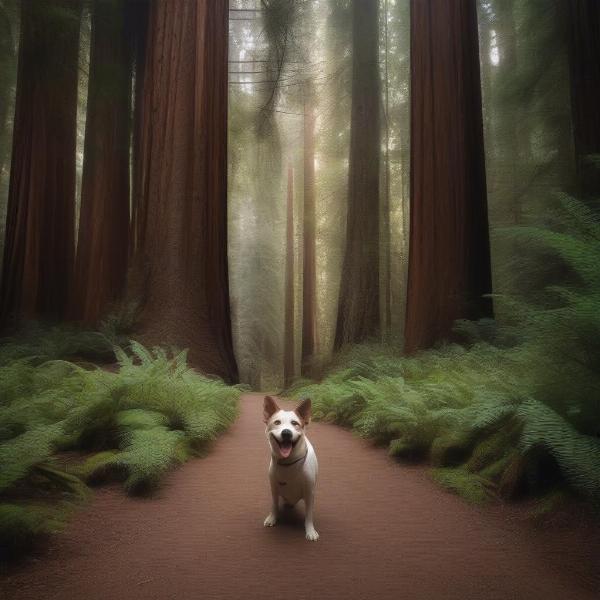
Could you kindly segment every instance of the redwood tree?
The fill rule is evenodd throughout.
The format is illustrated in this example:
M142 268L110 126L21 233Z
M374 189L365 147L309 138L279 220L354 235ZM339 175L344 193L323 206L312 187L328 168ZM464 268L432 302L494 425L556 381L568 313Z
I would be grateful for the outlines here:
M342 271L335 340L335 347L339 348L346 343L359 342L378 333L380 327L379 254L380 98L378 40L379 13L378 2L370 0L352 0L353 22L351 136L350 147L347 221L345 253Z
M117 299L123 288L127 266L129 222L129 156L132 58L125 0L96 0L93 5L90 64L82 187L74 291L74 317L92 323L98 320L113 301Z
M411 193L408 289L405 337L405 351L411 352L428 347L450 335L454 320L460 318L476 319L491 314L491 301L482 297L491 291L491 273L488 229L476 4L475 0L412 0L411 9Z
M600 193L600 170L590 162L589 157L593 155L600 155L600 111L598 107L600 100L600 3L596 0L570 0L568 4L570 15L570 58L572 114L577 167L580 184L580 191L587 196L598 197Z
M143 337L147 343L171 344L189 348L191 361L205 372L220 375L230 381L238 379L231 334L227 255L227 96L228 2L224 0L193 0L186 2L153 2L150 9L147 46L140 111L139 192L137 211L137 269L143 271L140 290L143 307L141 324Z
M55 319L62 317L65 311L73 264L74 241L75 155L79 39L81 6L79 0L41 0L21 3L21 32L10 182L7 214L0 310L3 320L12 315Z

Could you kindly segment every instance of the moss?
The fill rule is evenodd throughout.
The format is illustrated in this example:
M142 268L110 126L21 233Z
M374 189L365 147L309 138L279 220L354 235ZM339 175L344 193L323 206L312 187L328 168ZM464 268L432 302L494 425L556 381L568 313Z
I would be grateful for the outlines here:
M541 523L545 521L562 510L570 507L574 500L573 495L566 488L559 487L554 489L537 500L534 506L530 511L530 516L536 521Z
M501 458L489 464L479 472L480 476L490 481L497 483L500 481L511 460L511 455L514 449L506 454Z
M36 541L51 534L61 531L64 526L69 514L68 508L64 505L52 508L33 504L13 503L5 502L0 504L0 560L6 560L29 550Z
M416 440L396 439L389 442L388 453L391 456L408 460L414 460L421 459L426 453L428 448L422 444L414 441Z
M431 474L434 480L441 485L462 497L468 502L472 504L484 504L490 501L494 496L494 486L487 480L460 467L455 468L439 468L431 470Z
M471 449L474 443L473 435L471 433L457 432L443 435L435 439L431 447L430 454L430 460L433 466L438 467L444 467L457 466L465 462L471 453Z
M521 424L513 420L498 430L487 435L474 447L472 454L466 464L466 468L472 472L479 472L491 464L496 463L503 458L517 445L522 428Z
M524 495L527 490L527 458L517 450L513 450L509 455L506 466L500 478L498 486L499 494L504 498L511 499L515 499Z

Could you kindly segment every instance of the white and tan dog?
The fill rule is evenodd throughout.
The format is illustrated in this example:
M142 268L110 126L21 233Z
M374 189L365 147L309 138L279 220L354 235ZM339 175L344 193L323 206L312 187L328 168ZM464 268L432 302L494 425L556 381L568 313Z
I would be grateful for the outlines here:
M305 428L311 419L311 399L305 399L292 411L282 410L271 396L266 396L264 400L264 421L266 425L266 434L272 452L269 474L272 496L272 510L263 523L266 528L276 525L279 512L279 498L281 497L286 505L293 506L303 498L305 505L305 531L307 540L316 541L319 537L313 523L314 498L318 469L316 454L305 434Z

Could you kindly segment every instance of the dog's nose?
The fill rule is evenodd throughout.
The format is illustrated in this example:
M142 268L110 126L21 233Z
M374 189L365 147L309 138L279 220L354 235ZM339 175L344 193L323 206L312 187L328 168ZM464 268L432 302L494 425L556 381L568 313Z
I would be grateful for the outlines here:
M281 436L282 440L289 440L291 439L293 435L291 430L287 429L285 429L281 431Z

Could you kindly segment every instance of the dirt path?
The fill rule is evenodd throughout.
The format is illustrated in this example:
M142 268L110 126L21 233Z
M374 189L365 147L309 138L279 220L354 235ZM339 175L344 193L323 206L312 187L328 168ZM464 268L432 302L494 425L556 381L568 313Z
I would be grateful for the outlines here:
M600 584L590 566L595 549L582 545L590 539L576 531L541 533L517 518L514 510L475 509L437 487L420 469L397 465L379 450L334 425L312 424L309 433L320 462L320 478L316 504L316 526L322 538L315 544L305 541L299 512L288 522L267 530L261 525L270 505L267 477L268 452L261 419L261 397L248 395L242 399L241 414L234 426L217 442L208 458L192 461L173 473L157 497L149 500L127 498L117 487L100 488L91 507L79 513L64 535L56 538L48 552L18 569L0 582L0 596L9 600L25 599L64 600L237 599L288 598L292 599L455 600L585 600L599 597Z

